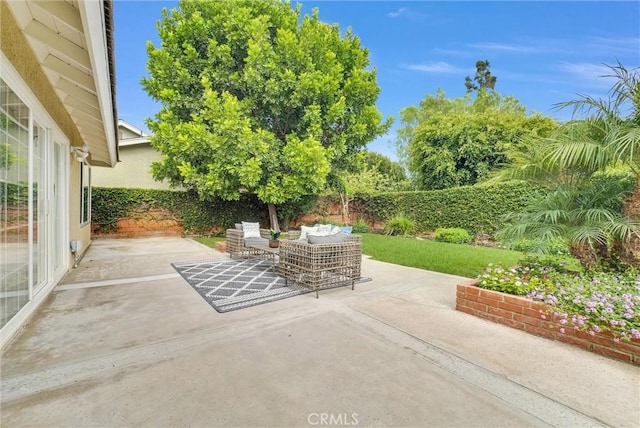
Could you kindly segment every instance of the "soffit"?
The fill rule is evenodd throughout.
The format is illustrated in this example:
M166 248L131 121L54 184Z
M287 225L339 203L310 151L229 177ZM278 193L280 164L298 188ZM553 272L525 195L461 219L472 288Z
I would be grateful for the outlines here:
M92 60L85 29L89 25L101 25L104 30L104 20L84 24L78 0L10 0L8 4L48 79L75 123L85 143L89 146L91 162L99 164L115 164L113 147L118 143L109 140L108 127L113 127L113 122L105 123L105 103L100 101L97 78L92 65ZM112 99L108 107L112 108Z

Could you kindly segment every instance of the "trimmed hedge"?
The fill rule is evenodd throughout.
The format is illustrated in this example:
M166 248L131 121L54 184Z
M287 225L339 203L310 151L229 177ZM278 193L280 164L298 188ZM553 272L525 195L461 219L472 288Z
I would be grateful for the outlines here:
M540 189L525 183L508 183L497 186L469 186L431 191L384 193L354 198L351 210L359 213L371 222L386 222L401 213L415 222L416 232L431 231L440 228L463 228L473 235L480 232L492 234L503 226L502 216L507 213L522 210L532 195ZM92 220L97 233L108 233L116 228L119 219L136 217L153 209L166 209L184 228L187 234L195 235L210 234L213 229L224 230L240 220L254 220L268 226L267 206L252 195L245 195L238 201L215 200L210 202L201 202L195 193L190 192L150 189L93 187L92 192ZM313 197L277 207L283 225L305 213L328 209L329 204L339 201L335 196L325 196L318 201ZM315 201L315 211L312 207Z
M520 211L525 207L531 196L541 189L526 183L512 182L493 186L466 186L434 191L402 192L385 193L358 197L354 202L354 208L372 222L384 222L401 213L414 220L417 231L430 231L440 228L462 228L472 234L481 233L492 234L503 227L502 216L507 213Z
M93 187L92 192L92 222L98 233L108 233L116 228L119 219L134 217L154 209L163 209L169 211L182 226L187 234L209 234L214 229L224 230L240 220L252 220L267 224L266 206L251 195L244 196L238 201L215 200L210 202L201 202L195 193L188 192L151 189L125 188L107 188Z

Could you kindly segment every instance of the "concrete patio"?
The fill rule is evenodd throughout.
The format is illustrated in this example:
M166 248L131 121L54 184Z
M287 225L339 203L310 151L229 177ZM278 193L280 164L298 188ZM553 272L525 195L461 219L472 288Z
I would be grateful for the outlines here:
M217 313L172 269L171 262L229 258L189 239L173 238L95 240L79 266L69 274L18 337L2 354L0 426L313 426L322 425L466 427L473 426L598 426L637 427L640 423L640 368L454 311L456 284L468 279L363 259L362 273L374 281L322 292L317 300L313 293L227 313Z

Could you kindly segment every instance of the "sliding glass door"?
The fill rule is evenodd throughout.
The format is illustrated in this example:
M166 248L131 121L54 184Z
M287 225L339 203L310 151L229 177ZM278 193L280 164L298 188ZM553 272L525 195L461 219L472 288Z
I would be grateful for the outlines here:
M30 299L30 247L29 174L29 158L31 134L31 111L20 99L1 79L0 81L0 189L1 200L0 227L2 243L0 251L0 264L2 274L0 280L0 327L7 323Z
M40 118L34 118L34 111L0 78L0 323L0 329L6 324L47 285L51 285L63 275L68 261L64 258L68 253L65 236L66 183L68 152L64 145L54 140L53 131L42 124Z

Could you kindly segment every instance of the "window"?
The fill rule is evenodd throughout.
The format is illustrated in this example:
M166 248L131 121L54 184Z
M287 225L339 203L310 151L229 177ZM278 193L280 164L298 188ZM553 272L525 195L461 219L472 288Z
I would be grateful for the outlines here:
M81 224L85 224L90 222L91 218L90 214L91 210L91 193L90 172L91 170L89 166L82 162L80 166L80 173L81 195L80 201L81 207L80 206L81 211L80 220Z

